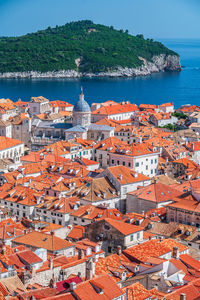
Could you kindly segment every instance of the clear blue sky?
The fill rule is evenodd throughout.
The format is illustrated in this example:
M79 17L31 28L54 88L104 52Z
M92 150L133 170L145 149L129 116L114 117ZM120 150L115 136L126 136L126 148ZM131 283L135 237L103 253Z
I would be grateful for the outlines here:
M200 0L0 0L0 36L14 36L36 31L40 29L44 29L49 26L62 25L70 21L85 19L89 19L95 22L107 25L112 25L116 28L128 29L130 33L134 34L139 33L143 33L145 37L160 38L200 38Z

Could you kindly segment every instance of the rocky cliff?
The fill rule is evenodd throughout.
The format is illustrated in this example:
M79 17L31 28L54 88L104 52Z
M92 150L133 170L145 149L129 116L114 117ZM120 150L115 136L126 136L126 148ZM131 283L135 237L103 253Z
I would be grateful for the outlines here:
M180 57L176 55L171 55L161 54L161 55L153 57L152 61L148 61L140 56L139 59L143 61L142 67L134 68L129 68L127 67L123 68L119 66L107 72L92 73L88 73L80 72L73 70L65 70L49 72L43 72L45 73L35 71L23 72L12 72L0 73L0 78L69 78L92 77L129 77L144 76L149 75L153 73L168 71L181 71Z

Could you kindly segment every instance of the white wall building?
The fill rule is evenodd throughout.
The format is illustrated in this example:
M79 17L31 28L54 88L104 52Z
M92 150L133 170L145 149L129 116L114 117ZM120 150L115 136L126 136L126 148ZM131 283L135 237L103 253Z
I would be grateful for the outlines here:
M13 139L1 136L0 137L0 159L3 159L8 158L13 159L17 164L20 160L20 157L24 155L24 143L18 140Z
M50 110L51 109L49 104L49 100L41 96L39 97L32 97L30 102L29 103L29 111L31 115L40 114L44 113Z

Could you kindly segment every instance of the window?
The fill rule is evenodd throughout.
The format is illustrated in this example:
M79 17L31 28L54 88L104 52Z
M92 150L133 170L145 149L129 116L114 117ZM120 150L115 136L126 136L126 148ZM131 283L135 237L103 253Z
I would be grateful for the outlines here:
M131 167L131 163L129 161L128 166Z
M108 253L111 253L112 249L112 247L108 246Z
M104 227L107 231L108 230L111 228L109 226L105 224Z
M55 220L52 220L52 223L55 224Z
M153 158L151 161L151 164L153 164Z
M139 162L137 162L136 164L135 162L135 167L139 167Z
M83 224L85 221L85 219L82 219Z
M123 162L123 166L125 166L125 162Z
M59 220L59 225L62 225L62 221Z
M137 239L140 239L140 232L138 232L137 235Z
M23 217L26 217L26 215L27 214L23 213Z
M23 206L23 209L25 209L25 206Z
M146 170L148 170L148 164L146 167Z
M155 159L155 163L157 163L157 159Z
M78 218L74 217L74 221L78 220L76 219Z
M114 164L114 160L112 160L112 164Z
M153 170L151 170L151 174L153 174Z
M117 163L119 166L120 163L118 159Z
M130 241L133 241L134 237L132 234L130 237Z

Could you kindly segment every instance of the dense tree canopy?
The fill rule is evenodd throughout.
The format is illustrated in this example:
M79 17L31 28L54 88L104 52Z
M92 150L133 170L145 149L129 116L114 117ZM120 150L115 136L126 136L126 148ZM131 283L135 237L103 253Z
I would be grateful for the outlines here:
M152 39L144 39L142 34L135 36L129 35L127 29L124 33L123 30L116 30L111 26L98 25L86 20L86 21L71 22L63 26L57 26L53 28L48 27L46 30L42 30L35 33L29 34L19 37L4 37L0 38L0 72L10 72L39 71L43 72L50 71L67 70L72 69L84 72L98 72L113 69L119 66L126 67L139 67L143 62L137 57L143 57L150 61L154 55L165 54L177 54L165 47L162 43L153 41ZM78 57L81 63L77 65Z

